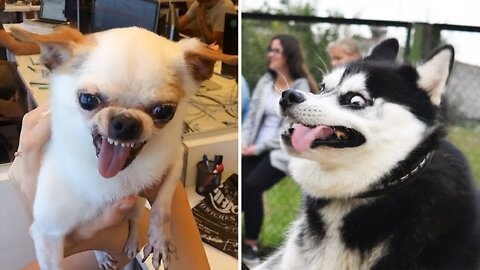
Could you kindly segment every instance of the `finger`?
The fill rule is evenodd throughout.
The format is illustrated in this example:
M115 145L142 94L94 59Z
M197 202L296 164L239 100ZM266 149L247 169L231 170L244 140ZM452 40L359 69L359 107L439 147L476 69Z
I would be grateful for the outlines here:
M20 151L28 152L35 151L40 152L50 137L51 130L51 126L50 115L42 113L42 111L37 111L35 115L25 122L30 122L26 126L22 126L22 131L20 136L19 147Z
M136 203L137 198L135 195L131 195L123 198L118 202L115 204L113 205L117 207L119 211L114 213L124 212L125 213L129 211Z
M101 230L105 229L118 224L124 220L129 210L135 205L136 201L136 196L129 196L122 199L109 207L105 210L101 216L96 218L87 224L80 227L76 230L76 234L82 238L84 238L80 240L87 240L97 232Z
M216 41L215 41L207 46L209 47L209 48L213 50L218 51L220 50L220 48Z
M129 196L122 199L107 209L103 215L103 219L98 229L100 230L115 225L124 220L129 211L135 206L136 200L136 196Z
M42 114L42 117L38 120L37 124L30 132L31 141L32 139L36 145L39 146L40 150L43 149L43 145L47 142L50 137L51 131L51 122L50 115L48 114Z
M44 113L49 110L49 106L47 105L43 105L41 106L36 108L25 114L22 121L22 127L25 128L29 128L32 126L36 125L36 124L41 117L43 117Z

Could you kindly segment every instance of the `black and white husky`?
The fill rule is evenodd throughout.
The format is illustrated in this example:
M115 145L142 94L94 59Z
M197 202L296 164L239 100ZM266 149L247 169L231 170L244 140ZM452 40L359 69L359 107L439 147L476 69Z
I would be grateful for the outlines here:
M480 225L476 190L467 163L461 153L443 138L445 133L440 118L440 103L453 60L454 51L451 46L443 46L424 62L416 67L395 63L399 42L390 38L374 48L369 56L336 69L324 78L324 90L318 95L308 94L293 90L284 91L280 103L279 112L288 118L293 125L282 135L282 146L293 156L289 167L293 177L301 186L306 196L300 218L294 223L284 246L256 269L327 269L440 269L478 269L480 260Z

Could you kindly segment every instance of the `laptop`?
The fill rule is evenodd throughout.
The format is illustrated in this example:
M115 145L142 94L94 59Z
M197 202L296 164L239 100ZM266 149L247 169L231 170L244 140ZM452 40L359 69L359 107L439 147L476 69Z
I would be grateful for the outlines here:
M42 0L40 6L39 19L29 20L29 22L39 23L43 23L56 25L67 24L67 19L65 16L65 0Z

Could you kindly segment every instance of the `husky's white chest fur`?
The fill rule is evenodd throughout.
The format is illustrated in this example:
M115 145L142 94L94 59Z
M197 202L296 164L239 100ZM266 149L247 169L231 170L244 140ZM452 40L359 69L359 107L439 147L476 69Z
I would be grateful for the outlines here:
M342 240L341 229L344 217L357 205L350 202L340 201L333 202L318 211L318 216L324 224L325 228L323 239L304 237L304 229L308 222L308 218L305 214L295 224L292 228L290 237L286 244L283 257L279 269L304 269L308 270L329 269L369 269L382 255L387 245L386 242L379 244L368 253L361 253L360 251L347 248Z

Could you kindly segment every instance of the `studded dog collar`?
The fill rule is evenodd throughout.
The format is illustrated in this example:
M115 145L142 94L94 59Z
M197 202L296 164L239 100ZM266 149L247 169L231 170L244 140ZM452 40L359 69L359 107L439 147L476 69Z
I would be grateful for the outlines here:
M424 170L428 165L432 159L434 155L434 149L433 151L428 152L426 156L415 164L411 170L407 173L399 177L395 177L393 178L387 177L381 180L378 184L374 185L371 189L354 197L355 198L367 198L379 196L384 195L391 192L399 189L405 186L410 183L418 177Z

